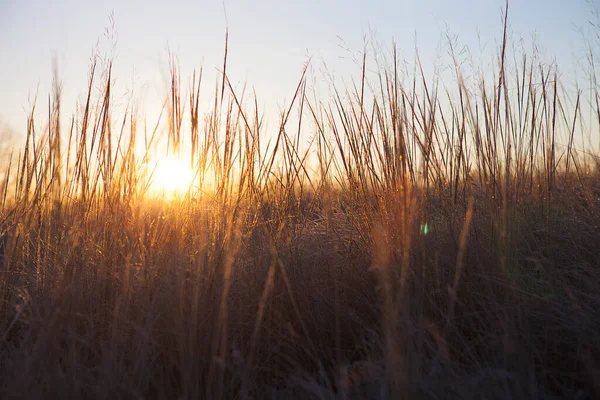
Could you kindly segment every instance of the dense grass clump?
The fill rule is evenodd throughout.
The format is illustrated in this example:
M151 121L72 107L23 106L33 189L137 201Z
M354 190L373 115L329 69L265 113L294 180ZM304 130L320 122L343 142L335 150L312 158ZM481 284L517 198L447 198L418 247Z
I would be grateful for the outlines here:
M468 80L453 55L456 86L426 76L417 58L414 73L401 71L395 49L389 64L378 63L378 73L369 76L365 53L360 76L347 88L332 87L331 98L315 100L307 92L307 68L276 132L266 132L254 99L232 89L224 63L210 112L199 110L201 73L193 75L189 89L182 92L178 68L171 68L171 90L155 127L141 124L130 108L114 117L112 60L92 60L86 97L67 126L61 119L61 90L55 83L46 125L39 124L32 109L24 146L8 160L0 187L0 392L3 398L349 398L391 399L408 398L588 398L600 396L600 183L596 151L584 144L599 122L582 117L600 114L598 86L586 97L580 90L574 99L561 87L556 67L540 62L536 55L515 54L509 63L506 26L493 75ZM196 175L186 194L170 199L152 197L149 190L153 177L152 158L168 151L188 160Z

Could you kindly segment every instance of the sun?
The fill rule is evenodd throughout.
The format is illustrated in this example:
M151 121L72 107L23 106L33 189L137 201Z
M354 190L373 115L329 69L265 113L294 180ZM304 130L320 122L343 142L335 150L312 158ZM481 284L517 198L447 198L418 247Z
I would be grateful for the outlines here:
M157 161L151 185L154 192L159 195L167 197L178 197L186 194L193 184L194 174L188 163L176 158L166 158Z

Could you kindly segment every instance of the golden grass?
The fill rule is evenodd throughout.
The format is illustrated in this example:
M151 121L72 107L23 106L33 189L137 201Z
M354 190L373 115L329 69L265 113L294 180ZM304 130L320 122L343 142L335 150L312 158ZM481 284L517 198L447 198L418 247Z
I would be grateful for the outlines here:
M1 187L0 230L0 390L4 398L482 398L530 398L599 396L597 377L600 366L600 264L600 193L595 150L576 148L584 103L600 116L598 86L587 99L580 91L571 105L554 69L525 54L509 69L506 25L493 80L466 82L459 62L455 63L457 86L444 92L440 81L426 77L417 58L414 74L401 72L394 49L391 66L380 66L374 80L367 77L367 55L354 86L334 89L331 99L315 101L308 96L306 67L275 135L264 130L255 98L235 92L227 76L227 47L212 109L204 115L199 108L202 71L193 75L188 92L182 92L178 67L171 63L171 90L159 121L152 128L140 123L129 109L119 121L113 119L112 61L92 60L86 100L67 126L61 126L61 92L57 79L43 130L31 110L24 147L9 158ZM169 201L153 198L147 192L154 174L148 159L154 156L165 118L167 150L188 158L196 176L186 195ZM303 117L290 126L292 112Z

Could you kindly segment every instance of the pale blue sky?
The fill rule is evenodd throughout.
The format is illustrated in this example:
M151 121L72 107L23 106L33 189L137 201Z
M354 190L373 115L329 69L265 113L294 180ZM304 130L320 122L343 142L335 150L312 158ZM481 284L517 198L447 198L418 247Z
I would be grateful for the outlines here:
M108 25L108 15L114 11L118 36L116 75L125 85L133 80L137 86L144 87L146 96L161 94L166 44L178 54L185 80L192 68L203 65L208 72L220 66L226 25L225 6L230 32L229 75L234 82L246 81L256 89L260 100L276 106L291 97L307 54L326 61L338 75L351 74L353 65L350 61L338 59L346 53L340 46L340 36L353 51L361 51L363 35L372 28L382 42L389 44L393 38L407 58L412 58L415 34L424 63L430 61L446 28L478 54L478 31L481 40L492 53L501 37L501 15L505 0L430 0L408 1L315 0L293 1L256 0L252 1L230 0L160 1L0 0L0 125L21 132L24 127L29 94L33 94L39 82L40 94L45 99L50 86L52 53L57 55L65 89L66 110L72 105L75 95L83 92L89 58L96 43ZM512 0L510 4L509 20L513 34L530 38L535 32L542 52L549 57L556 57L560 65L572 63L585 47L577 28L587 28L592 8L585 0ZM205 83L204 89L213 90L213 79Z

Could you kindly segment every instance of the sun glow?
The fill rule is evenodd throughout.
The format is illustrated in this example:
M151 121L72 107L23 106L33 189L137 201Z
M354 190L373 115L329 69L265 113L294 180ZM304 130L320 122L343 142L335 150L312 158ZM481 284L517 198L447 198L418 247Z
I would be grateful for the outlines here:
M194 173L188 163L176 158L158 159L152 181L152 190L155 194L170 197L176 197L183 196L190 189L194 179Z

